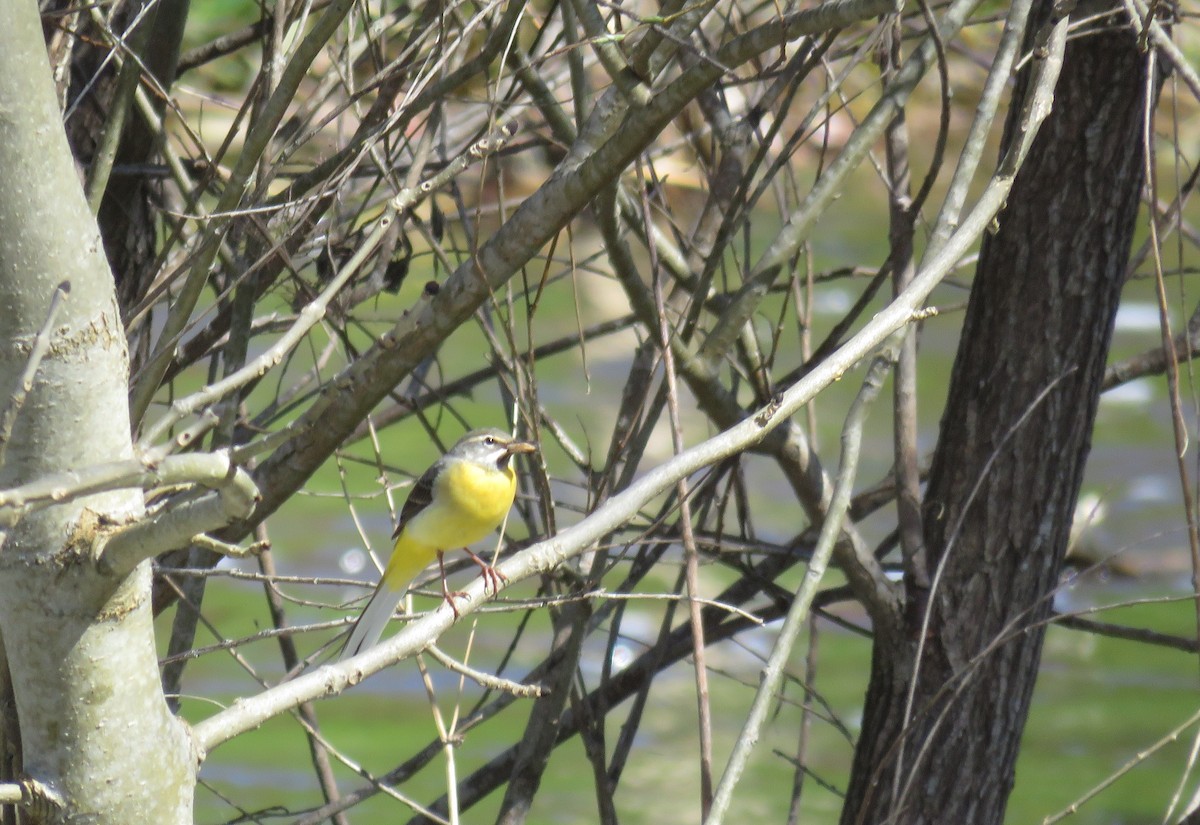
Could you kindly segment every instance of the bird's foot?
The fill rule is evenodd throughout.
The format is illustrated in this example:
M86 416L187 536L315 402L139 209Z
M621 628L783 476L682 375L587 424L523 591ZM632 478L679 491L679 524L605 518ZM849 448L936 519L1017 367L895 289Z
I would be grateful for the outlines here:
M490 584L493 595L498 594L501 582L507 582L507 577L497 569L486 562L476 554L468 549L467 552L472 559L480 568L484 583L486 593Z
M464 598L468 595L462 591L451 591L447 589L443 579L443 600L450 606L456 621L461 617L455 603L455 598Z
M444 555L440 550L437 555L439 564L441 582L444 600L450 607L454 615L456 621L460 618L460 614L456 606L454 599L458 597L466 598L467 594L462 591L451 591L448 589L444 563Z

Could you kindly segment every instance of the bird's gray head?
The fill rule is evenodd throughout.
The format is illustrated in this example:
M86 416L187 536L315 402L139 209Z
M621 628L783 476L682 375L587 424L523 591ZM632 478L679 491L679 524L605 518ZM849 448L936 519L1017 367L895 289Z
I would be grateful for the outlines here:
M472 431L461 437L445 456L449 459L464 460L492 466L502 469L506 468L513 455L535 452L537 448L533 443L517 440L502 430L495 428L486 428Z

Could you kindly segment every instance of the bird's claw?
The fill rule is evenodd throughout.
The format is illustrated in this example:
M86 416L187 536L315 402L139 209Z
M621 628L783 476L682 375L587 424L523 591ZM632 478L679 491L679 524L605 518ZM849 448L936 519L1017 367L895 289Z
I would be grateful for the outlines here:
M498 594L502 582L508 582L507 577L497 569L490 565L469 549L464 548L473 561L480 567L486 594L490 585L492 595ZM439 550L438 557L444 601L450 606L456 620L460 618L460 614L453 600L458 597L467 598L468 594L462 591L450 591L447 586L444 563L443 553Z
M454 598L466 598L467 594L462 591L451 591L447 589L443 579L443 596L444 600L450 607L456 620L460 619L460 614L456 606Z
M468 549L467 552L474 562L479 566L481 571L480 575L484 580L485 594L486 594L490 583L492 595L498 595L501 583L508 581L507 577L497 569L486 562L476 554Z

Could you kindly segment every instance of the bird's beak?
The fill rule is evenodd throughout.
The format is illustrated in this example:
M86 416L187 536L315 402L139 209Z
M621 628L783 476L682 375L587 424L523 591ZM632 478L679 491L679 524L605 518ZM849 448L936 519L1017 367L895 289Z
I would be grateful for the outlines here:
M519 441L513 441L507 445L506 454L509 456L525 453L533 453L537 451L537 446L531 442Z

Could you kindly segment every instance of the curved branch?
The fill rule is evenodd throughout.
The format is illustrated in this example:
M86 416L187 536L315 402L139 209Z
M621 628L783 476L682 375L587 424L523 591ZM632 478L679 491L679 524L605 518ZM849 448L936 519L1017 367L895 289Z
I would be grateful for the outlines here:
M101 543L96 560L98 571L120 577L129 573L140 563L159 554L188 544L194 536L223 526L235 520L249 517L259 497L258 491L249 475L230 460L228 452L208 455L192 454L174 457L188 464L206 464L224 465L225 471L218 482L206 482L212 491L194 500L168 507L160 513L143 519L112 534ZM214 469L197 465L196 469Z
M228 452L171 456L158 461L136 459L95 465L84 469L48 475L21 486L0 491L0 528L10 528L28 514L63 502L98 493L121 489L160 487L195 483L216 487L230 474L231 462Z

